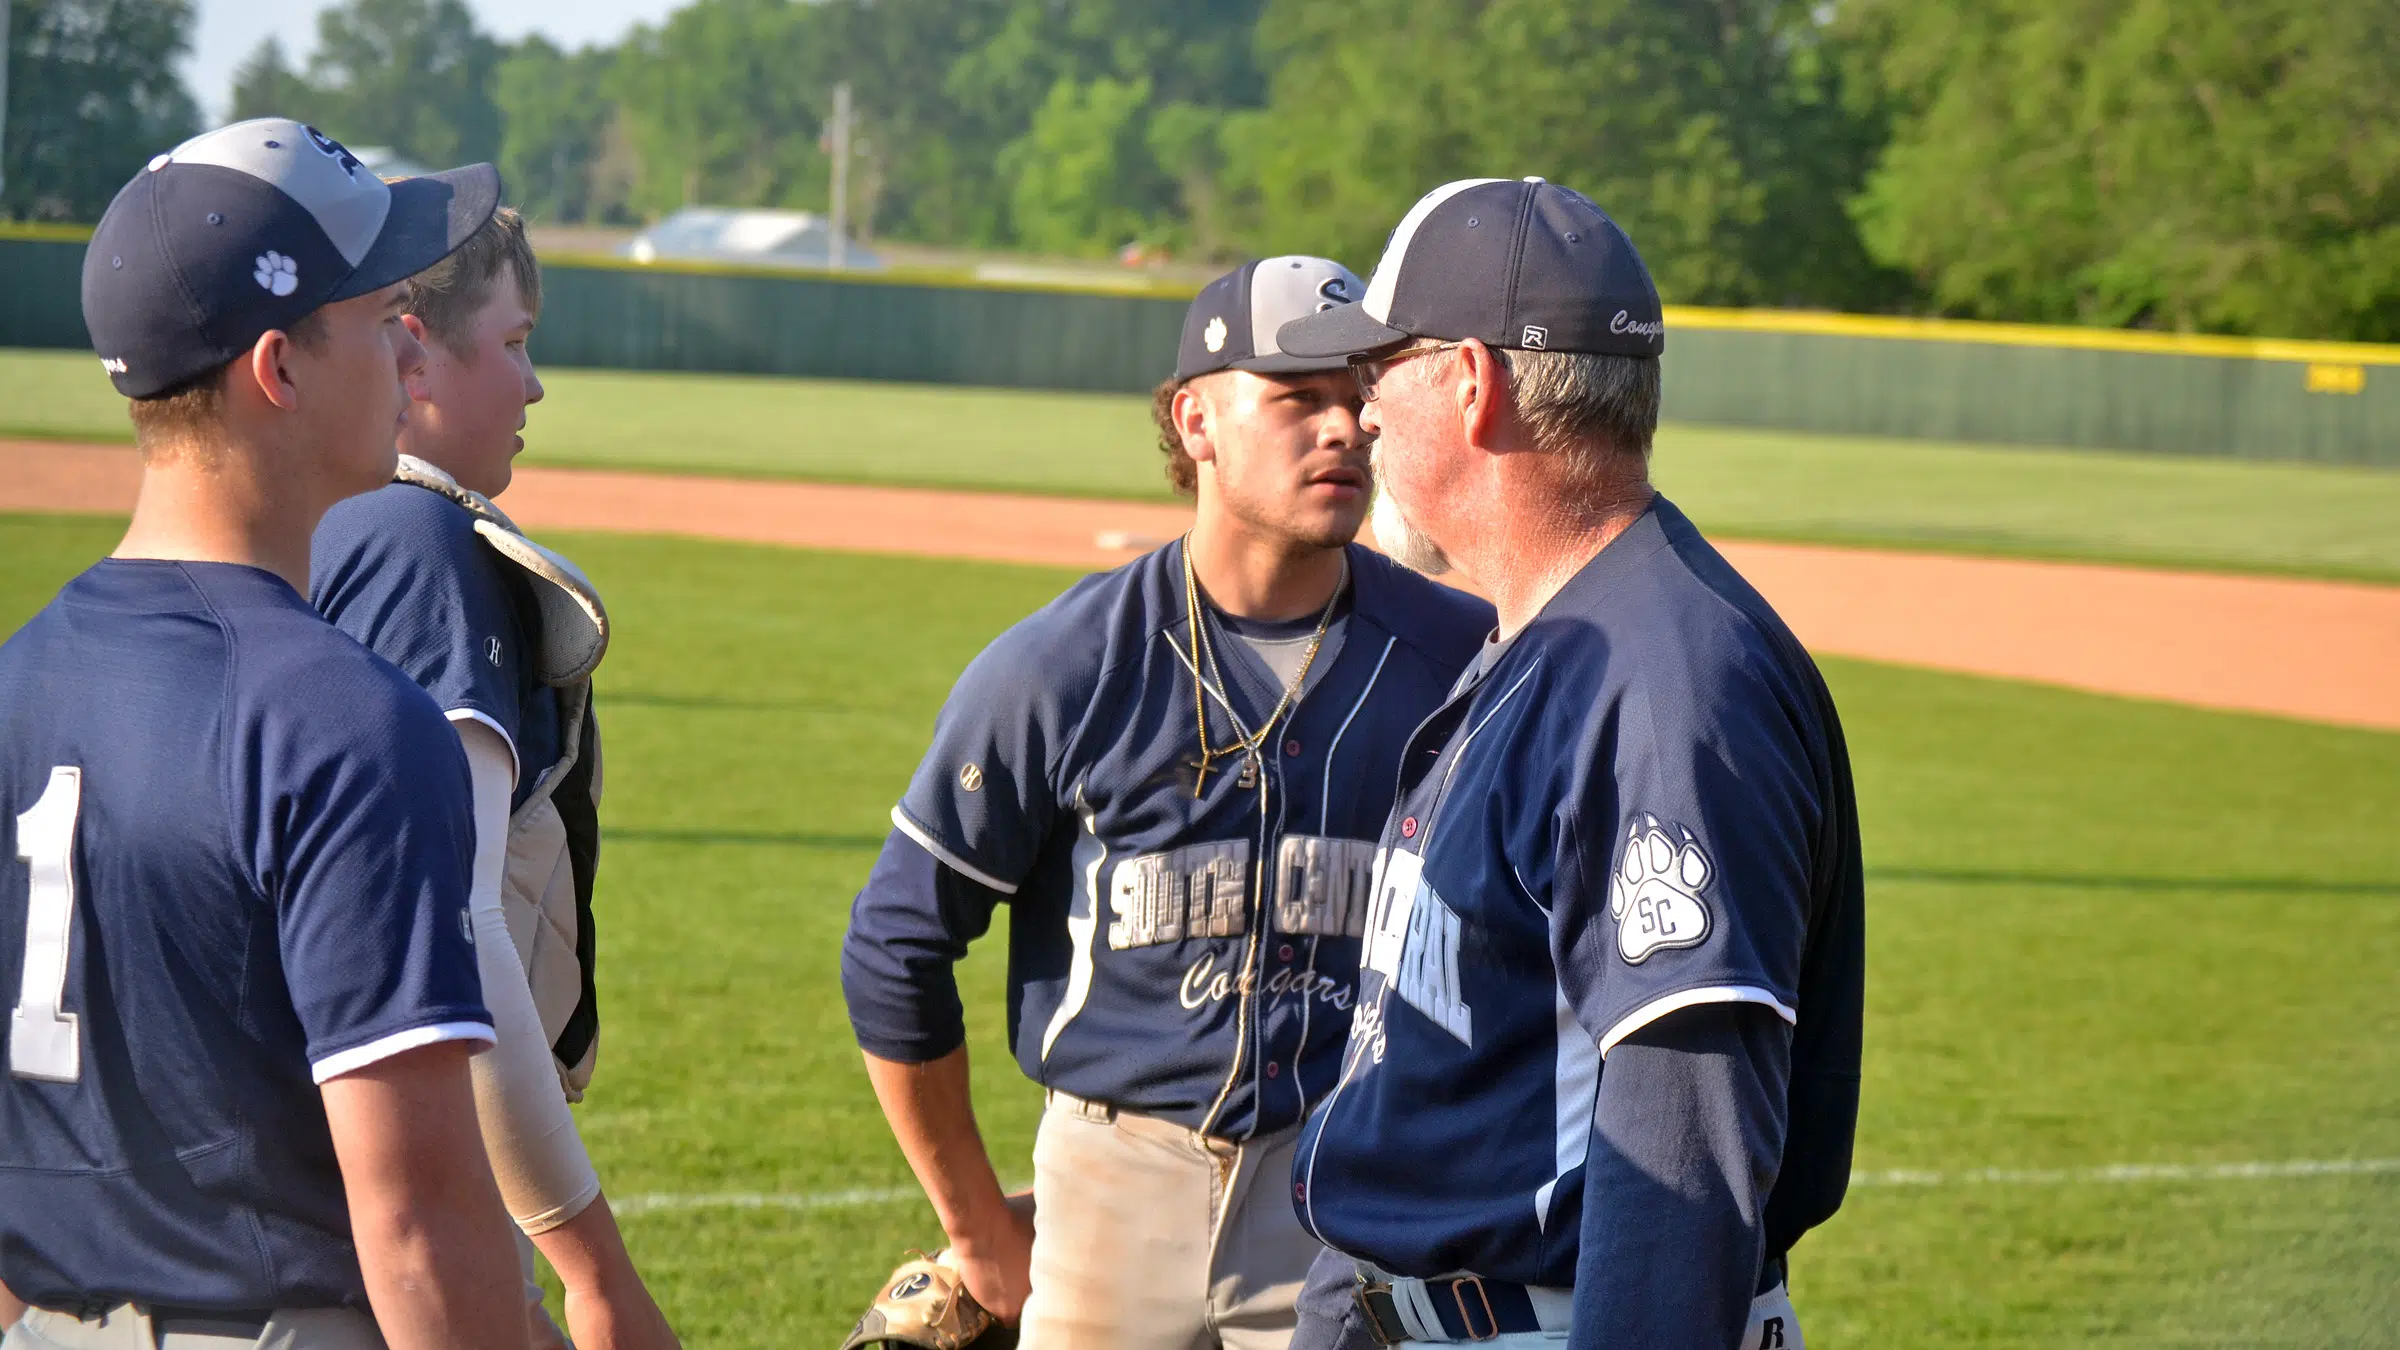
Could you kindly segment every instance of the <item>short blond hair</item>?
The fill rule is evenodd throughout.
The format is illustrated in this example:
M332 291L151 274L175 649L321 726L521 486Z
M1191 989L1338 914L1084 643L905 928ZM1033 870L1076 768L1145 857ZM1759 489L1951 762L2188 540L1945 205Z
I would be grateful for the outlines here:
M238 358L148 397L128 399L128 415L134 431L136 445L145 463L163 463L208 444L222 425L227 372L242 359ZM319 310L315 310L283 330L294 343L314 353L322 350L327 334Z
M539 268L519 211L503 205L466 242L446 258L408 281L407 311L422 322L429 336L454 355L467 356L472 319L489 301L504 269L511 273L516 291L529 313L538 316L542 298Z

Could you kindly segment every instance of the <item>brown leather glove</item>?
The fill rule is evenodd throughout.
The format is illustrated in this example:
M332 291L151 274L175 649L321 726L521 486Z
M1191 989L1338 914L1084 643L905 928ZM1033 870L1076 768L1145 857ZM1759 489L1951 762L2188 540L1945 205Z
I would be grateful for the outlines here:
M1013 1350L1017 1343L1016 1330L1003 1326L973 1299L965 1287L963 1276L946 1250L930 1257L918 1252L888 1277L875 1299L839 1350L879 1346L908 1346L931 1350Z

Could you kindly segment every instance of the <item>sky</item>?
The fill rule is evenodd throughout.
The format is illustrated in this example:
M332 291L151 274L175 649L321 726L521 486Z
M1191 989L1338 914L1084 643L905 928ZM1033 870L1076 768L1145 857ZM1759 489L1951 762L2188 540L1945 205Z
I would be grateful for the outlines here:
M314 46L317 13L328 7L328 0L199 0L194 49L182 68L187 82L209 121L223 121L229 110L233 71L268 36L280 37L289 57L298 65ZM615 41L637 22L657 22L685 0L467 0L481 27L509 41L535 31L568 48Z

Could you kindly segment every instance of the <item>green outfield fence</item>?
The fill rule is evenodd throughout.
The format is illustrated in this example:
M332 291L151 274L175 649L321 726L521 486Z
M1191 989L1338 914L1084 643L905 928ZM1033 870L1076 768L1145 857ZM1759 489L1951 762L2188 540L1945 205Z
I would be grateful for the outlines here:
M2400 465L2400 347L1821 314L1669 308L1665 414L1678 421L1929 439ZM559 257L545 264L545 311L535 350L543 362L568 367L705 371L1100 391L1144 392L1173 367L1185 297L1168 294L1113 294L923 278L846 276ZM83 243L77 231L12 228L0 233L0 346L85 347L77 299Z

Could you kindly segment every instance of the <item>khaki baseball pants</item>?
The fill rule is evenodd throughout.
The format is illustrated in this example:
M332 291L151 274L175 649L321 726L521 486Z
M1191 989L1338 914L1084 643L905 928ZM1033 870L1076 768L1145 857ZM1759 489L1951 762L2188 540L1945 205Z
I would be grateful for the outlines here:
M350 1309L281 1310L273 1314L262 1328L230 1322L216 1326L201 1318L178 1318L162 1326L130 1305L122 1305L97 1318L85 1319L38 1308L30 1309L0 1342L0 1350L386 1350L386 1344L371 1317Z
M1034 1149L1036 1214L1029 1299L1021 1323L1021 1350L1284 1350L1295 1327L1294 1300L1319 1246L1299 1225L1290 1197L1290 1169L1297 1128L1244 1144L1211 1139L1183 1127L1051 1093Z

